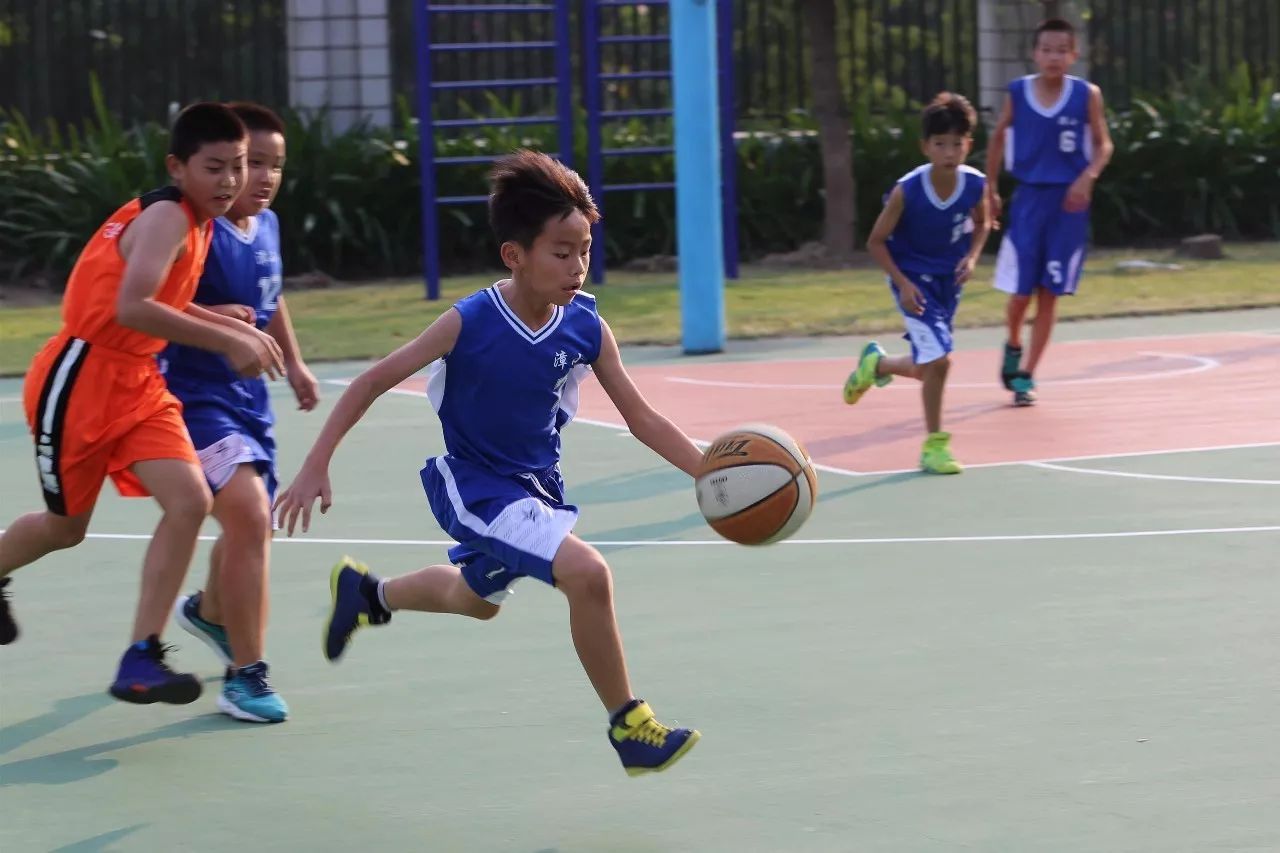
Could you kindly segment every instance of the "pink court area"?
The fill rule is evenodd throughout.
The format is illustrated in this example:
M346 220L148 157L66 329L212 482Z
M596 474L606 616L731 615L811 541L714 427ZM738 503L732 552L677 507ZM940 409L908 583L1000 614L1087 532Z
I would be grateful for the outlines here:
M999 351L971 350L954 353L944 407L944 428L952 433L955 453L967 464L997 464L1074 457L1094 457L1280 441L1280 338L1253 333L1053 343L1037 376L1039 404L1017 409L998 381ZM696 359L654 366L630 366L628 370L647 399L695 439L709 441L721 433L748 422L768 422L786 430L803 443L817 464L853 473L884 473L916 469L924 430L919 383L898 377L889 387L871 389L855 407L843 404L840 390L857 353L843 359L731 362ZM578 419L623 428L621 418L598 383L588 380L581 389ZM424 383L417 378L404 386L405 391L422 393ZM904 351L905 343L889 340L890 355Z

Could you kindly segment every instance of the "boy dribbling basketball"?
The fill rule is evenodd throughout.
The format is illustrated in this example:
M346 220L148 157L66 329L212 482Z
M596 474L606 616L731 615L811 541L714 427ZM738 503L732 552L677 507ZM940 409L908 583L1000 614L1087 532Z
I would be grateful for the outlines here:
M461 544L449 550L450 565L435 565L382 581L349 557L335 566L330 579L333 604L326 631L325 656L337 661L360 626L387 624L396 610L453 613L487 621L497 615L516 580L529 576L560 589L568 600L571 634L580 661L609 716L609 738L629 776L664 770L680 759L700 738L698 731L664 726L632 691L614 610L612 574L601 553L571 532L578 518L578 508L566 502L560 470L561 429L576 414L579 384L592 370L636 437L681 471L695 477L703 454L690 439L644 399L624 368L614 336L597 310L595 299L581 290L591 248L591 226L599 214L581 177L546 155L523 150L495 164L489 201L490 219L511 277L459 301L416 338L357 377L339 399L296 478L276 502L280 523L291 535L300 517L306 532L316 499L324 512L332 500L327 468L338 443L376 399L429 364L428 395L441 419L447 453L428 460L420 475L432 511L443 530Z

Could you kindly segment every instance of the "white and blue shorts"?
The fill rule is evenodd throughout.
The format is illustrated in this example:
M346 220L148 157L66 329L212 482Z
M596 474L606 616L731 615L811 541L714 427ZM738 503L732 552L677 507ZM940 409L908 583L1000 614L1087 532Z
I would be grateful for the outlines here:
M515 580L530 576L554 586L552 563L560 546L578 521L578 507L564 503L564 484L557 466L537 472L507 476L452 456L429 458L420 475L432 511L444 531L459 543L448 551L450 561L461 568L464 579L476 595L494 604L501 604L510 593Z

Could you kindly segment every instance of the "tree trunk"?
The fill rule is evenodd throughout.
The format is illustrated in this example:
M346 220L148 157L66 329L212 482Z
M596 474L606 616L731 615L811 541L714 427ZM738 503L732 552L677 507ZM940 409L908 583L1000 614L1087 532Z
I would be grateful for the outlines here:
M808 33L810 75L814 114L818 125L823 167L824 205L824 228L823 243L829 255L841 257L851 254L855 247L857 221L853 153L848 110L840 78L837 48L837 12L835 0L802 0L803 14Z

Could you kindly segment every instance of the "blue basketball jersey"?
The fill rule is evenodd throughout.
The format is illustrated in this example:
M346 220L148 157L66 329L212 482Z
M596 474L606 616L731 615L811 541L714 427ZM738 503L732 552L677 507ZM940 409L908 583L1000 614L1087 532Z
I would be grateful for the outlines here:
M903 271L932 274L950 274L972 247L973 222L971 212L982 201L986 180L982 172L966 165L958 167L956 185L949 199L939 199L930 179L932 165L925 164L904 175L898 182L903 197L903 211L894 231L886 243L896 265Z
M1067 75L1059 101L1050 108L1043 107L1036 100L1034 89L1035 74L1011 81L1008 89L1013 118L1005 138L1005 168L1021 182L1041 185L1073 183L1092 161L1092 135L1089 123L1090 87L1086 80Z
M275 315L282 286L282 268L278 221L274 212L268 209L249 219L248 229L244 233L225 218L214 220L212 242L194 301L203 306L230 304L247 305L256 311L256 327L263 330ZM161 355L166 375L195 377L229 383L240 379L227 360L217 353L178 344L170 344Z
M448 454L507 476L543 471L559 463L561 443L560 430L577 413L579 385L600 353L602 329L594 297L580 291L566 307L555 306L548 322L540 329L530 330L506 304L496 284L460 300L455 306L462 318L461 330L451 352L430 366L427 393L440 418Z

